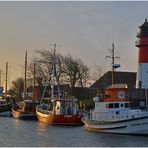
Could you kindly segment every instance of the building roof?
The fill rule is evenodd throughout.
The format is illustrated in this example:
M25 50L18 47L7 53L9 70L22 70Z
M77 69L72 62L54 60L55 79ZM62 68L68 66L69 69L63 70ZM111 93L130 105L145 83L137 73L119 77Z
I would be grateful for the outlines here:
M123 72L115 71L114 74L114 84L127 84L128 88L135 88L136 84L136 72ZM102 90L103 90L107 87L112 84L112 71L109 71L107 72L100 78L94 83L89 87L91 88L96 88Z

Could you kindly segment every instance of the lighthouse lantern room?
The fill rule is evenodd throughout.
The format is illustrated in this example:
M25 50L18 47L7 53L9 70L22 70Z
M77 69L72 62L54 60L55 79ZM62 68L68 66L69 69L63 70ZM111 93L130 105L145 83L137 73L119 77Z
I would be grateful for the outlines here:
M137 88L144 88L144 89L148 88L148 23L146 18L145 21L139 28L140 28L140 32L138 33L137 34L138 41L136 43L136 47L138 47L138 67L137 82Z

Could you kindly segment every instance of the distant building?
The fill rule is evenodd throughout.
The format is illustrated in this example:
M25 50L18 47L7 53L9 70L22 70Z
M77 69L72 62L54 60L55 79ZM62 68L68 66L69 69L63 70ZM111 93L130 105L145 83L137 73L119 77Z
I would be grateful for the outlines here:
M131 103L131 107L141 107L145 106L146 102L146 94L148 94L147 89L143 89L135 88L136 86L136 79L137 75L136 72L119 72L115 71L114 74L114 84L127 84L128 89L127 96L129 99ZM104 93L105 88L112 84L112 71L109 71L106 73L93 84L89 87L95 91L96 89L96 92L94 93L100 92Z
M128 88L130 89L135 88L136 84L136 72L129 72L115 71L114 74L114 84L127 84ZM94 83L89 87L92 89L97 89L101 91L104 91L106 87L110 86L111 84L112 86L112 71L109 71L107 72L100 78Z
M93 84L89 87L75 87L74 93L76 98L80 100L83 99L91 99L95 96L96 96L98 91L100 92L104 92L104 91L112 82L111 77L112 79L112 71L109 71L106 73ZM136 73L134 72L117 72L117 70L114 74L114 83L117 84L127 84L129 89L131 90L135 89L136 83ZM44 88L45 87L39 88L41 87L37 86L35 88L35 99L41 99ZM62 85L61 84L60 89L63 90L69 94L71 94L71 87L68 85ZM50 92L51 88L47 87L45 93L44 97L48 97L50 96ZM29 87L28 92L32 93L32 87Z

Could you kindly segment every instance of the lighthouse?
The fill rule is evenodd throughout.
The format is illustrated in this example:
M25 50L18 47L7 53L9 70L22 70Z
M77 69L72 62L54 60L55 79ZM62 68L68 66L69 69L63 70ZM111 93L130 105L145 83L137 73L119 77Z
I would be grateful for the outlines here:
M146 18L145 21L140 27L139 25L140 31L141 32L137 33L137 37L138 39L136 43L136 47L138 47L138 66L137 81L137 88L144 88L144 89L148 88L148 23Z

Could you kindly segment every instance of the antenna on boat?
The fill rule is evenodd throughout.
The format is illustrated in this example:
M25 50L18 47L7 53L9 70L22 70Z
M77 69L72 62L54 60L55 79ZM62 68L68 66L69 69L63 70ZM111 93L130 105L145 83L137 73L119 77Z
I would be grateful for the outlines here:
M109 49L111 55L110 56L106 56L106 58L111 58L112 62L112 87L114 83L114 71L115 69L120 67L120 64L115 64L115 59L119 58L121 57L115 56L115 52L114 43L112 43L112 49Z

